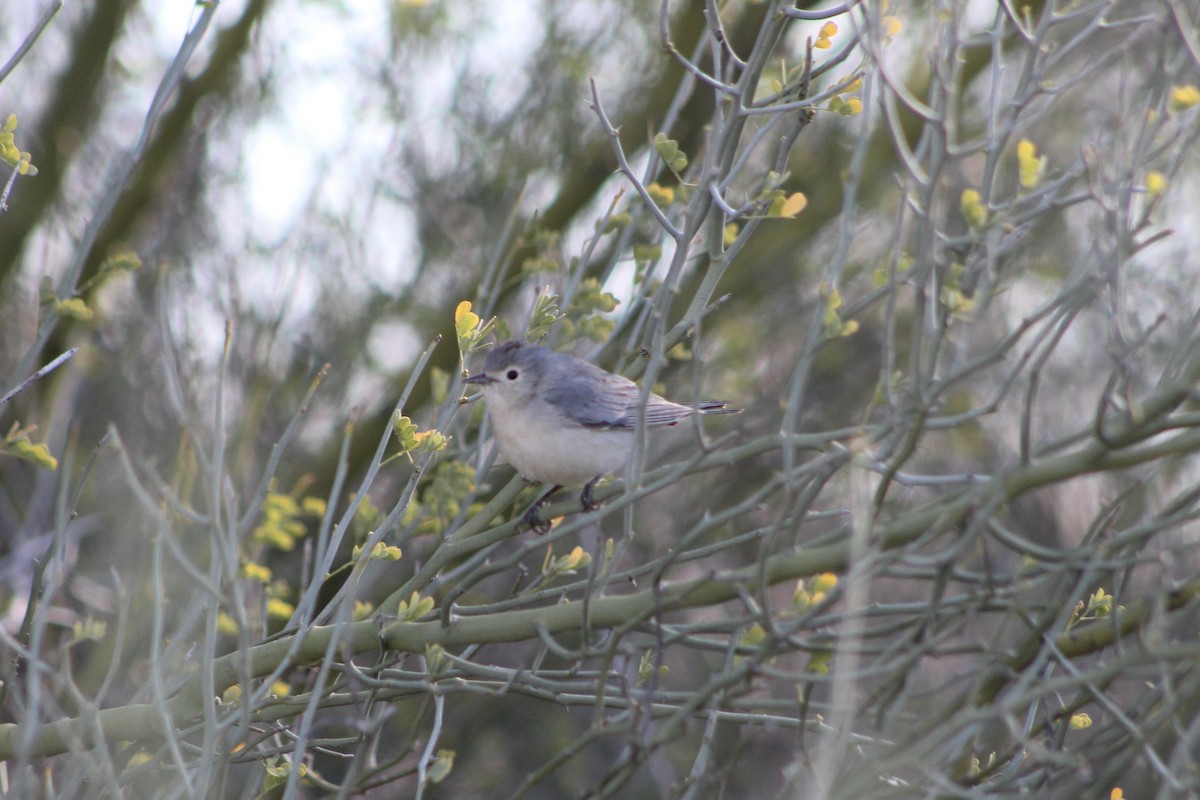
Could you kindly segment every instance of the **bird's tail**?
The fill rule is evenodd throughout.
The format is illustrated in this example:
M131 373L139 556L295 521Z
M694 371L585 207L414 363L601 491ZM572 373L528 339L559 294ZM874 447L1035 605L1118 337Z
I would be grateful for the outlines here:
M694 409L701 414L720 414L739 413L743 410L739 408L730 408L728 401L698 401L696 402L686 402L680 404Z

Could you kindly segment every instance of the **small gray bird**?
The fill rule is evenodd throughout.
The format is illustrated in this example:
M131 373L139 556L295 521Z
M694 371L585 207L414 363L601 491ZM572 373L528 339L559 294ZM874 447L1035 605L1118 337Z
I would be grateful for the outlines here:
M479 386L487 403L489 420L502 455L525 478L555 485L532 506L522 518L538 533L549 528L537 516L542 505L561 488L584 484L581 501L585 510L593 509L592 488L600 478L621 468L631 455L638 418L639 387L632 381L603 370L580 358L514 339L497 345L486 357L483 369L465 380ZM733 413L725 401L709 401L687 404L673 403L651 392L646 403L644 418L647 427L671 426L696 413Z

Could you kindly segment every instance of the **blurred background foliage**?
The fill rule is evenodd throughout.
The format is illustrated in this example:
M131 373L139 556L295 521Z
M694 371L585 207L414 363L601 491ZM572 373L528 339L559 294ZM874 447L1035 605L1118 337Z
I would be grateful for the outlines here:
M1195 461L1190 440L1163 440L1162 452L1034 469L1078 446L1113 452L1192 427L1196 297L1196 2L875 3L843 8L748 2L450 3L416 0L253 0L185 5L102 0L86 4L25 3L2 12L0 58L46 24L30 50L2 76L0 104L21 163L0 219L0 389L6 393L64 352L75 355L0 406L0 596L5 650L3 722L50 721L134 702L157 704L187 681L188 663L240 650L295 625L393 614L396 587L444 602L474 554L462 552L420 585L421 568L509 482L504 468L489 471L479 403L460 407L459 302L518 336L531 320L548 321L549 343L635 376L647 368L670 396L732 398L746 412L710 435L737 453L733 466L693 476L552 546L521 536L487 556L509 567L463 588L461 600L502 614L504 594L599 568L609 539L619 542L611 594L758 563L797 547L853 539L857 578L803 637L786 621L809 608L775 578L669 624L652 615L632 629L649 663L593 630L599 660L564 655L587 644L576 630L558 653L537 635L498 651L452 653L498 669L444 706L424 687L440 656L365 659L394 684L342 708L327 694L303 759L254 764L297 748L260 696L259 740L221 740L213 728L174 737L147 731L139 746L83 747L43 763L26 750L5 780L30 792L85 784L165 796L345 791L380 797L427 787L431 796L771 796L805 787L814 797L1059 791L1041 796L1104 796L1124 781L1160 792L1195 791L1195 722L1160 717L1164 695L1194 709L1200 693L1175 660L1094 661L1105 677L1064 683L1054 708L1025 682L1072 674L1020 651L1023 631L1050 632L1139 600L1154 610L1151 640L1194 641L1194 629L1166 613L1192 602L1192 593L1154 594L1195 577ZM670 239L618 168L614 140L675 225L687 220L732 102L817 96L860 74L863 82L832 99L749 118L719 190L742 214L705 210L692 238ZM1002 662L1030 696L995 704L995 716L930 735L921 703ZM834 662L855 688L821 683L812 655L858 635L874 611L904 622ZM631 687L663 674L660 698L627 691L629 720L595 698L595 674L623 669ZM937 504L926 533L895 557L882 525ZM681 706L703 696L694 720L660 739L638 702ZM1090 701L1098 725L1087 745L1072 750L1064 721ZM322 694L313 672L279 668L274 691ZM431 783L430 726L456 755L444 783ZM564 681L558 690L502 689L509 668ZM935 742L905 763L892 746L910 727ZM1117 674L1168 684L1159 694L1107 689ZM660 132L689 160L675 170L655 156ZM355 544L399 548L352 571ZM407 452L389 438L397 403L409 423ZM194 749L218 740L229 755L197 767ZM843 787L858 760L857 750L889 754ZM756 73L740 97L711 85ZM1037 746L1054 755L1023 770L1019 753ZM650 465L689 457L684 436ZM803 209L787 217L769 202L802 196ZM495 521L516 517L531 488ZM1001 491L970 496L991 475Z

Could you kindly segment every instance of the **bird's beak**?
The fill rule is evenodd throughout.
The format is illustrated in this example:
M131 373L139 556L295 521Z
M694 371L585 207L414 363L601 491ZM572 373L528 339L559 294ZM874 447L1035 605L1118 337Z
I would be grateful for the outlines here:
M465 379L465 383L472 384L478 384L482 385L494 382L497 380L482 372L470 376Z

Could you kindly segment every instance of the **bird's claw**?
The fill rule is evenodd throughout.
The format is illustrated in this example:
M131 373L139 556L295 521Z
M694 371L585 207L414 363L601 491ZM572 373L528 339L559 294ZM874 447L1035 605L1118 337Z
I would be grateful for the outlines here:
M555 486L532 505L526 511L522 516L522 521L536 534L544 534L552 528L549 520L543 521L540 516L541 509L547 502L561 487ZM598 476L584 485L580 498L583 512L590 512L598 508L599 504L594 501L593 489L602 476Z
M593 494L593 490L596 484L600 479L599 475L584 486L580 496L581 505L584 512L590 512L598 508L599 504L594 501Z
M542 504L535 504L528 509L522 517L522 521L527 524L533 533L538 535L542 535L548 532L551 528L550 522L541 520L539 512Z

